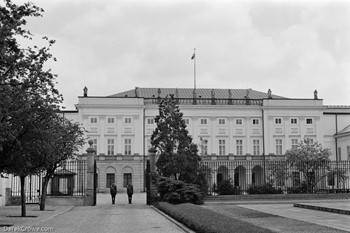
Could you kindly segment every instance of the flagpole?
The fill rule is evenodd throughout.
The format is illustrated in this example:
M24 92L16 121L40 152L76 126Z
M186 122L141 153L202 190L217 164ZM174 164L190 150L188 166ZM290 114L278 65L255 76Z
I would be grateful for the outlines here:
M195 55L196 49L194 48L193 58L194 60L194 88L196 91L196 53Z

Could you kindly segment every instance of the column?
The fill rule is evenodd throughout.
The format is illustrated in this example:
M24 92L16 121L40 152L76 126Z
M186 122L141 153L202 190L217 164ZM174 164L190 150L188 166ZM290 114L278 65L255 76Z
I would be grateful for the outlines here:
M94 153L95 151L93 147L92 148L93 142L94 141L90 139L88 142L90 146L89 147L86 151L88 153L87 156L87 175L86 180L87 178L87 183L85 195L84 204L86 206L92 206L95 204L94 201L94 194L95 196L94 189Z

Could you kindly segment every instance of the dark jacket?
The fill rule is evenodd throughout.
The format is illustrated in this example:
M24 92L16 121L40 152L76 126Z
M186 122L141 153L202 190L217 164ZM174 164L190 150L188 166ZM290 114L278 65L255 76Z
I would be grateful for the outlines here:
M127 188L127 193L128 195L132 195L133 193L133 186L132 185L128 185Z
M117 186L114 184L112 184L110 188L110 194L112 195L116 195L117 193Z

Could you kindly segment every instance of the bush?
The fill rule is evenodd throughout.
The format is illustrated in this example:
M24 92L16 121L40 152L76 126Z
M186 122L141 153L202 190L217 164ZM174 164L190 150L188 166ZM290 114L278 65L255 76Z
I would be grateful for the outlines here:
M297 186L290 187L290 189L288 186L287 190L287 193L296 194L303 194L307 193L307 186L306 182L302 182L301 185Z
M281 194L284 192L280 189L277 189L270 184L268 183L269 184L257 185L252 185L247 189L247 193L250 194Z
M173 204L188 203L199 204L203 204L204 195L203 194L197 185L185 183L179 180L172 180L174 179L158 176L156 183L157 190L160 196L160 201L165 201Z
M253 232L258 233L262 232L269 233L272 231L259 227L247 222L237 219L226 216L205 208L187 203L184 204L174 205L164 202L159 202L154 206L159 209L185 225L192 230L199 233L233 233L231 232L249 233Z
M239 193L239 188L233 186L231 180L224 180L218 184L217 191L219 195L238 195Z

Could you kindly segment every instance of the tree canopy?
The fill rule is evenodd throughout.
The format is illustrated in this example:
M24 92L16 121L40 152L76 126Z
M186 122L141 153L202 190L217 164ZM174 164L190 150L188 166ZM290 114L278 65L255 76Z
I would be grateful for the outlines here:
M332 169L329 165L331 152L328 148L323 148L321 144L317 142L313 143L310 139L306 138L299 143L297 147L287 151L286 154L286 161L290 166L294 168L301 173L304 178L304 182L307 188L307 192L311 193L316 185L322 178L326 176L330 173L338 173L336 169ZM323 172L319 171L324 168Z
M159 105L159 115L156 116L155 121L157 126L151 137L151 144L157 151L159 155L156 165L159 173L164 176L171 177L190 183L195 183L200 169L200 163L201 159L198 155L197 145L192 142L192 138L187 130L183 115L177 105L173 95L162 99Z
M5 6L0 5L0 107L0 173L8 169L9 165L2 160L10 155L7 153L12 150L16 145L23 144L25 136L31 130L31 124L40 123L47 116L58 110L58 104L62 102L62 98L55 86L55 75L51 73L51 69L45 70L44 65L47 61L55 58L49 53L50 47L56 42L45 37L42 39L47 42L47 46L40 48L36 46L30 47L23 47L19 44L19 40L28 41L32 40L33 36L29 31L24 29L26 22L25 17L36 17L41 16L42 9L30 3L18 6L9 0L5 0Z
M50 69L45 69L45 64L51 60L56 60L50 52L50 48L56 42L46 37L41 38L47 45L43 47L34 46L22 47L19 41L26 43L31 41L34 37L29 30L25 29L27 17L40 17L44 10L30 3L26 3L22 5L17 5L8 0L4 0L5 4L0 6L0 124L0 173L9 173L20 177L21 181L22 216L25 216L25 199L24 184L26 176L45 170L49 171L75 151L75 147L81 143L81 131L78 126L66 122L58 117L59 105L63 99L54 85L56 76Z

